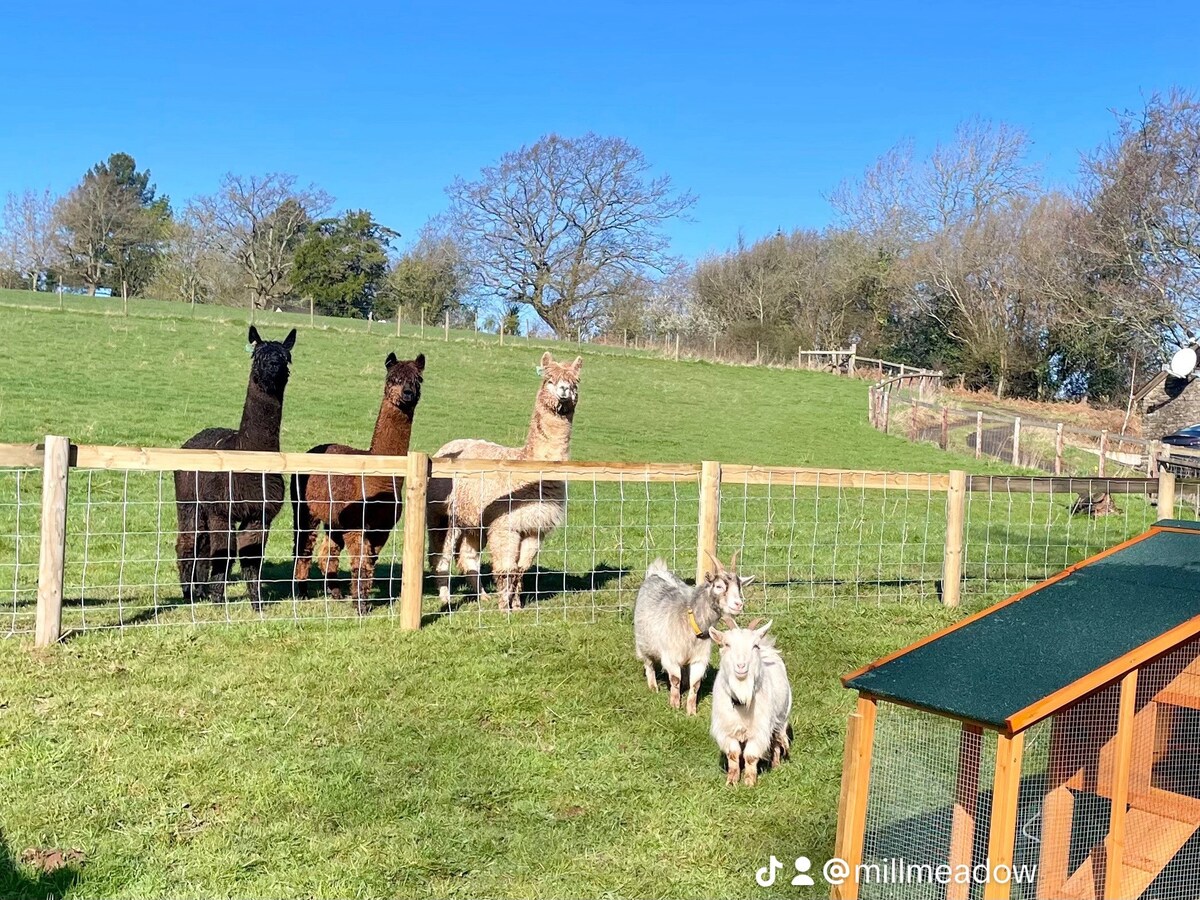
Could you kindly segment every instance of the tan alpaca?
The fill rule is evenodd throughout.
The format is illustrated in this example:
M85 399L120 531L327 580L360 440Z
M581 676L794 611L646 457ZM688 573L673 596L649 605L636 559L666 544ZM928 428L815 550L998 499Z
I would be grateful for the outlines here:
M443 603L449 602L451 562L457 549L460 570L467 575L481 601L486 600L480 573L480 553L485 546L490 549L493 573L501 610L521 608L521 580L536 558L543 537L561 524L566 512L566 484L561 481L539 481L524 474L494 473L464 474L451 479L434 479L429 482L427 517L431 561ZM577 357L571 365L555 362L548 351L542 355L539 371L543 378L535 401L526 443L521 447L507 447L483 440L461 439L447 443L435 454L442 458L558 461L567 460L583 359Z

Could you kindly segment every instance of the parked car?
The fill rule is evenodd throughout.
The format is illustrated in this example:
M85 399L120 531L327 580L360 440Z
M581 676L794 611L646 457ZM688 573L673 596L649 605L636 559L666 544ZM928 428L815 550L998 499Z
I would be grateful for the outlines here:
M1174 433L1161 438L1162 443L1172 447L1186 448L1192 450L1200 450L1200 423L1183 428ZM1200 457L1181 454L1171 454L1169 459L1165 463L1167 469L1178 476L1192 478L1200 477Z
M1170 435L1165 436L1160 440L1164 443L1176 446L1195 448L1200 447L1200 424L1195 424L1180 430Z

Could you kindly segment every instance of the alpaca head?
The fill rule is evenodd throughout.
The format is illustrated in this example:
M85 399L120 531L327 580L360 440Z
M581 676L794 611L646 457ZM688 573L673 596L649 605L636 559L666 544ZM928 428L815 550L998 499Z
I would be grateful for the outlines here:
M770 648L774 644L766 635L772 623L768 621L758 627L744 628L732 627L723 633L715 628L709 628L709 635L720 648L720 661L718 677L723 678L730 692L739 704L746 705L752 701L762 672L763 659L762 654L764 647ZM750 625L757 625L757 620Z
M385 361L387 373L384 389L385 399L398 409L411 413L420 400L423 371L425 367L425 354L420 354L413 360L398 360L394 353L389 353Z
M249 341L252 352L251 381L261 389L272 395L281 397L288 382L291 352L296 340L296 330L292 329L283 342L263 340L254 326L249 327Z
M537 369L542 378L542 382L538 397L538 402L559 416L572 416L578 401L578 391L579 377L582 365L582 358L578 357L570 364L556 362L549 352L545 352Z

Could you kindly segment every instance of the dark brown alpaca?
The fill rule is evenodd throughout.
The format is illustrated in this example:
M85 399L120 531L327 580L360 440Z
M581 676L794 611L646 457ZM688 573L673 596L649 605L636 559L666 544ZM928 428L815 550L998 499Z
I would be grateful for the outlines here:
M318 525L324 525L325 537L316 555L317 563L326 580L336 579L342 549L348 551L351 574L351 594L360 615L368 611L366 599L372 587L377 560L402 512L402 477L302 474L291 476L291 495L294 514L294 583L301 589L309 577ZM423 354L410 361L400 361L390 353L385 362L387 373L382 400L369 451L338 444L325 444L312 448L311 453L402 456L408 454L414 412L420 397L425 358ZM340 590L333 588L330 596L340 597Z
M280 474L199 472L176 471L174 475L178 518L177 557L180 581L184 599L224 600L233 554L234 542L253 607L261 609L261 570L264 546L270 526L284 500L283 478ZM248 336L253 352L250 377L239 429L207 428L183 443L184 448L279 452L282 409L296 333L294 328L283 342L263 341L252 325Z

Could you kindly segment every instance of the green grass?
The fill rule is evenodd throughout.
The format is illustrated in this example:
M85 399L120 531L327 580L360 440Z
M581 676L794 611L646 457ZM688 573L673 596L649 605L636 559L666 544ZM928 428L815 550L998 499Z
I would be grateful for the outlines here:
M661 553L685 576L695 565L696 486L573 485L567 525L548 539L529 587L537 596L532 608L510 619L467 600L411 636L395 629L387 584L398 540L385 553L380 604L364 621L348 621L347 603L320 598L294 605L277 583L265 623L256 620L236 587L228 605L176 606L170 477L73 471L71 477L65 623L86 630L49 654L34 653L25 637L0 642L0 833L0 896L462 896L709 897L760 893L750 880L769 855L823 859L831 850L844 722L852 700L836 677L957 617L935 602L944 530L944 495L920 490L878 492L776 485L722 491L720 548L743 550L742 570L758 575L747 614L772 613L796 694L794 758L750 791L726 791L705 718L687 719L647 692L630 646L629 610L646 563ZM502 347L466 334L395 337L337 324L300 330L285 410L282 447L298 451L329 440L366 444L378 406L385 354L429 357L412 447L429 452L455 436L522 442L542 350L585 359L572 456L590 460L725 462L918 471L1009 471L877 432L866 423L866 383L805 372L672 361L641 354L541 342ZM32 442L51 432L81 443L176 446L203 426L237 424L246 380L245 325L237 312L137 301L125 319L118 301L69 299L74 312L20 308L55 298L0 292L6 354L0 355L0 442ZM968 511L966 561L969 609L1141 529L1154 513L1142 500L1123 500L1121 517L1072 520L1067 497L972 494ZM0 473L0 608L10 630L30 626L36 578L39 474ZM88 859L78 872L42 877L12 859L34 846L80 847ZM272 530L267 573L282 580L289 569L290 512ZM260 328L269 339L305 318L267 315ZM229 619L240 624L193 629L187 623ZM92 629L134 621L160 628Z

